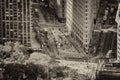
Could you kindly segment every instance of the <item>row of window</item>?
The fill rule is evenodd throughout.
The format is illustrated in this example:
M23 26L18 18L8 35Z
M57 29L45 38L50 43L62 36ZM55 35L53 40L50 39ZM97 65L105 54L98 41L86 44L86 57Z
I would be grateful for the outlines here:
M79 38L77 33L76 35L74 31L72 31L71 35L73 39L82 45L83 45L83 44L82 40L79 39L80 35Z
M31 47L31 45L30 41L25 41L27 40L24 41L18 38L0 38L0 43L4 44L2 43L9 41L15 42L18 41L25 46L30 47Z
M83 35L81 35L80 31L78 31L74 26L73 28L73 32L74 32L76 36L80 38L80 40L83 40L83 36L82 38Z

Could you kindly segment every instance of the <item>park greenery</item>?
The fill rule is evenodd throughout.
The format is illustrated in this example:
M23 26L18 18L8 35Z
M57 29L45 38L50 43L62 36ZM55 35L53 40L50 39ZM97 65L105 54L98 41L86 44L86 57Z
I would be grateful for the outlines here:
M32 54L32 50L28 50L28 49L18 42L12 43L14 42L7 42L3 45L0 45L0 64L0 80L82 80L80 79L85 80L88 78L86 76L78 74L77 71L74 70L69 68L70 67L63 66L59 66L59 62L58 62L54 59L47 55L39 52L33 52Z

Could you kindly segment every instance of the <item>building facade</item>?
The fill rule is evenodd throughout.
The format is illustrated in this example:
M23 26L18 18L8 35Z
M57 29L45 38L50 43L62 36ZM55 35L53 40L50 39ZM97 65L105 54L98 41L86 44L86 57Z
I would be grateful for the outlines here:
M120 60L120 2L119 0L118 11L117 9L116 20L115 20L117 23L117 59Z
M74 40L83 47L86 52L88 53L90 41L92 37L92 33L94 25L94 20L96 17L98 8L97 7L99 6L97 6L99 2L98 0L67 0L66 7L66 16L67 22L66 20L66 25L68 29L68 31L71 35Z
M31 45L30 43L31 43L30 39L31 29L31 4L30 0L0 0L0 43L3 43L7 41L18 41L22 43L24 45L28 47L32 46Z
M56 12L57 16L60 22L64 22L62 23L66 22L66 0L57 0L56 3L57 1Z

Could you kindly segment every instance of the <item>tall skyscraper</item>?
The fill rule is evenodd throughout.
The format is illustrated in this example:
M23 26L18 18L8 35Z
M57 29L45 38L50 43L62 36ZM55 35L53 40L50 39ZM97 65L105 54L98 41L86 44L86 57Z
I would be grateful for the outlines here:
M66 0L57 0L56 3L57 1L56 13L58 17L60 22L65 22L66 20Z
M28 47L30 47L31 46L30 41L31 43L30 39L31 29L31 4L30 0L0 0L0 43L3 43L7 41L18 41L22 43L24 45Z
M116 16L117 28L117 59L120 60L120 0L119 3L118 8Z
M83 47L86 52L88 52L90 41L92 37L92 33L94 25L94 20L96 17L97 12L99 3L99 0L67 0L66 7L66 18L67 20L66 25L68 29L68 30L72 37L77 43Z

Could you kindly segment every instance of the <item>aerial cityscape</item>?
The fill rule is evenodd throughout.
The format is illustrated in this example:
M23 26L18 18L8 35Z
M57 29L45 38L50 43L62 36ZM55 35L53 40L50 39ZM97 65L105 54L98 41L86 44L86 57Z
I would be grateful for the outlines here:
M120 80L120 0L0 0L0 80Z

